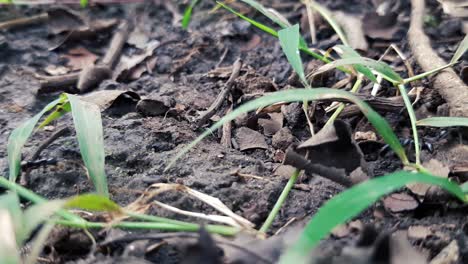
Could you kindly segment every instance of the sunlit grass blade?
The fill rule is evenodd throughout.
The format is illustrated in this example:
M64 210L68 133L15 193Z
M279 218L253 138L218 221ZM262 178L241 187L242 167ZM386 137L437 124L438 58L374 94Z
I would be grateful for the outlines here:
M400 75L393 70L390 66L383 62L381 62L363 57L359 58L348 58L344 59L336 60L325 65L319 68L314 74L319 74L341 66L351 65L355 66L360 64L368 67L374 70L382 75L386 79L390 81L394 84L398 84L404 82Z
M354 217L374 203L382 196L403 187L408 184L418 182L436 185L441 187L455 196L462 201L467 202L467 198L459 186L449 180L427 174L401 171L384 176L372 179L351 188L337 195L320 208L316 215L309 221L299 239L281 258L280 263L307 263L307 259L312 249L336 226L344 223Z
M60 102L56 105L55 109L44 119L38 127L39 129L44 127L51 123L53 121L60 118L61 117L67 113L71 112L71 107L66 94L61 94L59 98Z
M88 4L88 0L80 0L80 4L82 8L83 6L83 8L87 6Z
M278 37L278 34L276 30L270 27L263 24L252 19L247 17L221 2L217 1L218 6L219 5L230 12L234 14L240 18L248 22L254 26L271 35L275 37Z
M398 156L404 164L408 164L408 160L404 150L395 134L393 132L387 121L371 108L367 104L351 93L345 91L326 88L315 88L313 89L295 89L271 93L260 98L248 102L242 105L222 118L201 135L180 151L170 162L167 166L166 169L170 168L179 158L210 134L225 123L234 119L241 114L279 102L301 102L305 100L309 101L314 100L324 100L345 99L357 105L372 124L380 135Z
M451 60L451 64L452 63L458 62L458 61L468 49L468 34L466 34L463 40L462 40L455 53Z
M354 58L362 58L360 54L352 48L348 46L342 45L338 45L334 47L334 49L338 49L342 52L340 55L343 59ZM357 65L354 65L355 70L361 73L374 83L378 82L377 79L370 69L360 64L355 64Z
M400 84L397 86L403 99L405 107L407 110L411 125L413 134L413 137L415 149L415 154L416 164L419 165L420 163L420 150L419 137L416 124L417 120L415 112L412 103L409 98L404 84Z
M89 176L93 182L98 194L108 197L108 191L107 180L104 167L105 163L105 158L103 136L103 132L100 109L97 105L80 100L76 95L67 95L71 105L73 119L81 154L86 167L88 171Z
M50 110L58 104L61 99L57 99L47 105L42 111L12 131L11 135L9 136L7 150L8 154L9 174L9 181L15 181L20 172L21 156L21 151L24 145L32 133L36 125L39 120L46 112Z
M296 25L280 30L278 33L280 44L289 62L298 75L301 80L303 84L307 86L307 82L304 71L302 62L298 48L299 46L300 33L299 32L299 26L297 23Z
M332 28L337 34L340 39L344 45L349 46L346 35L345 34L340 27L333 17L333 16L328 10L324 8L319 4L314 1L309 1L305 4L308 4L315 10L329 23Z
M254 8L272 21L278 25L282 28L290 27L291 25L289 21L285 18L281 16L280 16L276 13L271 11L258 2L254 0L240 0L243 2L249 5Z
M422 119L417 121L416 124L419 126L443 127L464 126L468 126L468 118L466 117L429 117L431 118Z
M16 264L21 263L20 256L15 235L14 230L14 221L11 216L8 210L0 209L0 230L1 234L0 241L0 263L9 264Z
M94 194L85 194L77 196L68 199L65 204L65 207L70 208L78 208L86 210L95 211L118 212L122 211L121 207L114 202L110 200L106 197Z
M272 28L254 20L248 17L247 17L221 2L217 1L217 4L242 19L248 22L252 25L265 32L275 37L278 37L278 34L276 30ZM313 57L317 59L325 62L329 62L331 60L329 60L323 56L309 49L306 44L302 37L300 41L299 49L304 52Z
M0 210L3 210L8 212L13 222L14 233L17 234L21 229L21 222L22 212L20 206L19 198L16 192L11 192L0 196Z
M182 27L185 29L187 29L191 19L191 17L193 10L194 6L200 1L198 0L192 0L189 6L185 9L182 21Z

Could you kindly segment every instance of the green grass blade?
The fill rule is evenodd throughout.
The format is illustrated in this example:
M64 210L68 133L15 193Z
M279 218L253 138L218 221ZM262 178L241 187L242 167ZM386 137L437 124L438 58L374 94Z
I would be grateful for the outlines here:
M312 249L335 227L340 224L344 223L357 215L375 202L382 196L405 186L406 184L418 182L437 185L449 192L466 203L467 199L459 186L446 179L422 173L414 173L401 171L384 176L372 179L351 188L337 195L320 208L316 215L310 220L299 239L281 258L280 263L307 263L307 259Z
M275 37L278 37L278 34L276 30L263 24L252 19L247 17L221 2L217 1L218 6L219 5L230 12L234 14L240 18L248 22L254 26L267 33Z
M450 63L446 65L439 67L423 73L404 79L403 82L405 84L422 79L429 76L439 72L456 64L456 62L452 63Z
M355 66L360 64L368 67L374 70L379 73L388 80L394 84L398 84L404 82L400 75L393 70L390 66L383 62L381 62L363 57L358 58L348 58L344 59L336 60L323 66L319 68L315 74L322 73L341 66L351 65Z
M108 189L104 166L105 164L105 158L103 136L103 132L100 109L97 105L80 100L77 96L68 94L68 98L70 102L72 110L72 115L82 157L85 165L88 171L89 176L93 182L98 193L108 198Z
M272 21L278 25L282 28L286 28L291 26L291 24L286 19L286 18L278 16L276 13L271 11L258 2L254 0L240 0L243 2L249 5L254 8Z
M66 113L71 112L71 107L66 94L61 94L59 98L60 102L56 105L54 111L51 112L38 127L40 129L46 126L53 121L61 117L66 114Z
M416 122L417 126L424 126L439 127L443 127L464 126L468 126L468 118L466 117L431 117L425 119L419 120Z
M416 124L417 120L414 110L413 106L409 98L404 84L401 84L397 86L403 99L405 107L406 107L410 121L412 129L414 142L415 150L415 154L416 164L419 165L420 163L420 149L419 138Z
M342 45L336 45L335 48L337 48L341 50L342 51L341 58L345 59L352 58L362 58L362 56L356 51L352 48L348 46ZM370 69L365 66L360 64L357 64L353 66L355 70L361 73L374 83L378 82L377 79Z
M85 194L77 196L71 198L66 201L65 207L70 208L78 208L86 210L95 211L118 212L122 211L121 207L114 202L110 200L106 197L94 194Z
M315 10L329 23L332 28L337 34L340 39L344 45L349 46L346 35L345 34L340 27L333 17L333 16L328 10L324 8L319 4L314 1L307 1L309 2L305 4L308 4Z
M59 103L60 99L57 99L47 105L41 112L37 114L32 118L27 121L14 130L12 132L8 140L7 150L8 154L9 174L9 181L15 181L20 172L21 155L21 151L24 145L32 133L37 123L44 113L50 110L54 107Z
M300 39L299 26L297 23L296 25L280 30L278 33L280 44L289 62L300 78L304 85L308 86L304 71L302 62L298 48Z
M80 0L80 4L82 8L83 6L83 8L87 6L88 4L88 0Z
M405 152L398 139L385 119L376 112L363 101L351 93L345 91L326 88L316 88L312 89L293 89L271 93L254 100L247 102L222 118L201 135L180 151L170 162L167 166L166 169L170 168L178 159L206 137L210 135L214 131L225 123L234 119L241 114L279 102L301 102L305 100L309 101L314 100L322 100L326 99L330 100L339 99L345 99L357 105L363 113L376 129L379 134L398 156L404 164L408 164L408 160L406 156Z
M193 10L194 6L200 1L198 0L192 0L189 6L185 9L182 22L182 27L185 29L187 29L191 19L191 17Z
M457 49L453 57L452 58L451 63L453 63L458 62L458 61L468 49L468 35L467 33Z
M276 30L263 24L245 16L242 14L238 12L221 2L217 1L217 4L242 19L248 22L252 25L265 32L275 37L278 37L278 34ZM327 63L331 61L330 60L323 56L309 49L306 44L304 39L301 36L299 49L304 52L313 57L317 59ZM349 72L345 69L339 69L345 72Z

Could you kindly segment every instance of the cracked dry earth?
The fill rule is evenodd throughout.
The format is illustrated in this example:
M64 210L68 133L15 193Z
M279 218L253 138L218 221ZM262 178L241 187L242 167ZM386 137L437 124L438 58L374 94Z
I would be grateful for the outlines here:
M243 65L230 96L209 123L220 118L229 108L264 93L296 86L297 82L277 40L222 10L209 14L214 3L205 0L196 10L189 31L182 30L175 16L183 11L183 5L168 5L161 1L148 2L136 5L137 16L131 16L128 5L94 6L76 11L92 20L130 18L141 35L125 45L122 55L129 58L140 53L150 41L169 42L154 50L152 57L155 63L151 70L121 81L105 80L94 91L130 90L145 98L164 98L171 101L171 111L157 115L136 110L136 100L125 98L118 100L102 114L106 159L106 170L111 198L122 206L133 202L151 183L177 183L218 198L234 212L251 221L259 228L268 215L292 171L281 165L285 150L290 144L305 141L309 136L308 127L300 104L290 104L267 113L253 114L239 118L232 125L231 149L220 143L222 131L218 131L203 141L168 170L163 170L171 158L205 129L193 126L197 117L210 107L230 75L234 61L241 57ZM34 74L45 74L45 69L52 66L69 68L80 63L75 59L66 59L71 50L81 47L98 57L105 53L112 30L104 31L94 38L69 41L50 51L58 43L53 30L55 25L39 24L2 32L0 38L0 145L6 146L9 133L59 95L60 91L53 93L38 93L40 85ZM338 229L319 246L318 255L329 263L347 247L353 247L364 225L372 225L380 233L406 233L413 246L430 260L454 240L468 242L467 208L451 198L420 201L405 189L398 194L373 205L347 226ZM48 198L60 198L93 191L92 187L86 176L75 135L71 134L58 139L41 153L41 158L53 160L53 164L40 166L29 173L28 188ZM127 251L126 243L88 256L92 244L80 230L62 231L43 253L59 263L125 263L125 257L132 257L135 263L197 263L172 243L166 243L154 250L137 254ZM321 178L302 177L291 193L269 232L271 236L287 223L295 219L289 229L294 230L303 226L324 202L343 190L342 186ZM463 148L467 136L457 129L420 129L423 139L431 145L423 149L423 161L437 159L444 164L463 159L451 147ZM401 164L392 153L375 154L384 146L382 140L365 137L359 144L375 177L401 169ZM408 1L399 1L401 14L398 27L389 39L367 37L369 48L363 55L377 59L390 43L396 43L410 56L405 37L410 9ZM213 209L199 201L177 193L169 192L158 196L157 200L188 211L214 213ZM72 126L71 117L67 116L34 134L23 150L23 160L27 160L38 146L61 126ZM418 115L423 116L436 112L444 102L427 80L421 84L426 88L416 106ZM432 38L435 49L445 58L449 58L463 36L459 28L445 33L449 36ZM274 6L294 23L304 20L305 9L293 1L261 1L267 6ZM331 9L355 14L372 7L372 1L320 1ZM404 111L382 112L402 139L410 137L410 125ZM37 14L52 7L11 7L0 10L1 20ZM339 43L332 30L321 22L317 35L319 48L327 49ZM353 133L374 131L361 115L351 114L344 119L352 125ZM315 107L314 124L316 129L322 128L329 114L324 111L328 103L317 103ZM202 223L198 220L153 207L149 213L171 218ZM333 72L320 79L320 86L329 87L346 76ZM432 3L429 10L446 27L455 25ZM143 231L112 231L93 231L99 242L116 232L127 234ZM266 23L263 17L242 4L234 4L236 8ZM8 172L5 147L0 149L0 168L5 176ZM404 75L405 69L402 62L394 56L386 60ZM468 246L459 249L459 258L455 263L467 263ZM379 96L388 97L396 93L385 83ZM244 137L260 138L264 141L243 142ZM458 172L451 166L451 174L464 175L457 163ZM439 26L435 25L427 30L433 37ZM366 83L362 92L368 94L373 85ZM463 62L455 67L458 73L467 63ZM71 87L64 87L66 92L77 92ZM245 177L253 174L262 178ZM305 62L312 60L303 56Z

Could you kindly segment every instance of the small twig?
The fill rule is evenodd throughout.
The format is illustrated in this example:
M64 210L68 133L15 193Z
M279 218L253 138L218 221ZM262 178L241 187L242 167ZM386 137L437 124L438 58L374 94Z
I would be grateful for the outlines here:
M310 32L311 38L311 42L314 46L317 42L316 33L316 29L315 24L313 11L310 5L310 1L312 0L307 0L303 2L305 3L308 19Z
M44 149L46 148L51 144L57 139L70 133L71 131L69 127L67 126L65 126L53 134L45 141L39 146L33 154L30 159L32 161L37 160Z
M99 64L93 65L82 70L79 77L77 87L79 91L83 93L88 91L92 88L96 86L104 80L108 78L112 75L112 71L117 61L121 54L122 49L128 38L130 34L130 26L128 21L123 21L113 36L108 49L102 60Z
M345 171L343 169L339 169L328 167L318 164L314 164L312 163L304 157L293 150L292 149L288 149L285 156L284 165L290 165L296 168L304 171L309 174L315 174L327 179L346 187L351 187L353 184L351 180L345 175Z
M206 123L216 112L221 106L230 92L235 80L239 75L240 71L242 67L242 62L240 58L239 58L234 62L232 72L228 80L225 84L223 88L218 96L206 112L200 117L196 123L198 127L200 127Z
M37 76L35 77L39 78L40 86L38 93L50 93L59 91L63 91L65 88L73 85L77 82L80 75L80 73L78 72L74 72L76 73L72 73L58 76Z
M45 149L57 139L70 133L71 131L69 127L65 126L53 134L36 149L29 160L32 161L36 161L40 156L43 150ZM29 175L31 171L31 169L27 169L24 173L20 175L20 177L19 181L22 186L27 186L29 182Z
M19 18L7 21L0 23L0 30L7 30L15 28L20 27L31 25L47 21L49 19L49 15L47 13L43 13L41 14L29 17Z
M229 50L230 49L226 48L225 49L219 60L216 65L215 68L219 68L220 66L223 62Z
M176 232L174 233L165 233L151 234L141 235L127 236L113 239L99 244L102 247L107 246L113 243L132 242L138 240L158 240L174 238L186 238L199 239L199 235L197 234L182 232ZM232 242L212 237L213 240L217 243L226 245L243 252L255 258L264 263L273 263L273 261L269 260L246 248L238 245Z
M222 127L222 132L221 143L224 147L228 148L232 148L232 121L227 121L229 122L224 123ZM226 114L226 115L230 113L232 110L232 104L227 111Z

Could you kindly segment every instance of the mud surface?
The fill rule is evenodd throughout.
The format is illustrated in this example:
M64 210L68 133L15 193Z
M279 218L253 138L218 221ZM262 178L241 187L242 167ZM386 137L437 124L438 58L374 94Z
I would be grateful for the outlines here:
M178 183L218 198L236 213L251 221L259 228L266 218L287 181L287 177L276 170L281 163L282 144L273 144L272 134L265 136L267 148L242 151L220 145L220 133L215 133L203 141L166 172L164 168L172 157L205 129L194 129L194 120L212 104L229 76L231 66L239 56L244 64L232 95L236 106L241 95L270 92L296 85L292 77L292 70L284 56L277 40L222 10L210 14L211 1L204 1L196 8L190 30L186 31L173 21L173 14L161 3L146 3L139 6L134 21L145 33L150 40L173 41L155 50L156 66L152 74L146 73L136 80L128 82L104 81L96 90L130 89L143 97L163 96L173 99L180 111L158 116L145 116L135 111L134 102L125 101L112 107L103 113L103 122L107 173L111 198L122 206L132 203L151 183ZM32 73L41 73L48 65L65 65L66 61L61 56L74 47L82 46L98 55L104 54L112 31L105 32L95 39L68 42L56 50L48 51L54 44L45 25L39 24L11 31L4 31L0 37L0 146L0 169L7 176L6 146L9 133L20 124L37 113L60 93L38 94L39 84ZM432 258L454 239L468 241L467 209L450 198L421 203L417 208L397 213L389 212L380 201L357 218L364 224L374 225L378 231L387 233L406 232L410 226L432 226L433 235L420 239L411 237L410 242L427 257ZM57 140L42 153L41 158L56 160L55 166L42 166L30 172L28 188L48 198L61 198L92 191L92 187L86 176L75 135L71 134ZM126 256L118 247L106 253L98 253L88 257L89 241L78 231L69 233L64 240L52 245L54 258L57 262L84 263L139 263L145 259L154 263L179 263L182 252L172 244L166 244L148 254ZM298 188L294 188L268 234L273 234L293 218L299 227L315 214L320 206L344 188L325 179L303 177ZM401 164L392 153L374 154L385 144L379 141L361 146L373 175L377 176L400 169ZM439 157L448 147L464 140L458 130L448 130L445 140L430 140L441 133L442 129L420 129L423 139L432 144L433 152L424 147L422 156L425 161ZM400 30L391 41L369 40L368 56L377 60L389 43L397 43L407 55L405 33L408 25L409 3L401 0L402 22ZM158 196L157 200L188 211L215 213L212 209L199 201L176 193L168 193ZM358 234L355 230L342 237L332 236L320 245L320 257L337 256L345 246L352 246ZM37 131L27 143L23 152L23 160L27 161L38 146L60 127L73 125L70 116L53 123L49 131ZM129 15L129 6L95 6L78 11L94 19L103 18L122 18ZM424 81L425 89L417 106L419 114L436 113L443 100L431 88L430 82ZM448 36L435 36L434 45L443 57L450 58L463 33L455 28ZM302 142L308 138L307 125L303 116L286 119L283 124L292 132L294 142ZM266 1L265 5L277 5L279 11L292 21L300 21L304 8L291 1ZM401 138L410 138L409 118L403 113L383 113ZM330 8L356 13L371 5L365 1L341 1L326 1ZM1 21L17 16L36 14L48 8L13 8L0 11ZM323 28L318 31L319 48L326 49L339 43L330 28ZM373 130L360 115L345 119L351 123L354 132ZM314 123L317 130L326 122L325 105L317 104ZM440 27L451 22L433 7L430 13L443 22L427 30L435 35ZM200 221L157 208L150 213L181 220ZM329 87L345 76L340 72L334 72L320 85ZM233 171L260 176L264 179L247 178L234 175ZM124 54L133 54L136 50L135 46L125 45ZM405 69L401 61L391 62L404 75ZM265 18L244 7L248 14L265 22ZM225 102L217 117L226 112L229 106ZM365 84L362 93L367 93L373 86ZM237 129L245 126L233 124L233 138ZM249 127L265 134L260 126ZM101 232L96 238L103 239L107 236ZM381 96L395 94L394 89ZM461 250L462 255L468 253L466 248ZM303 57L307 63L311 58Z

